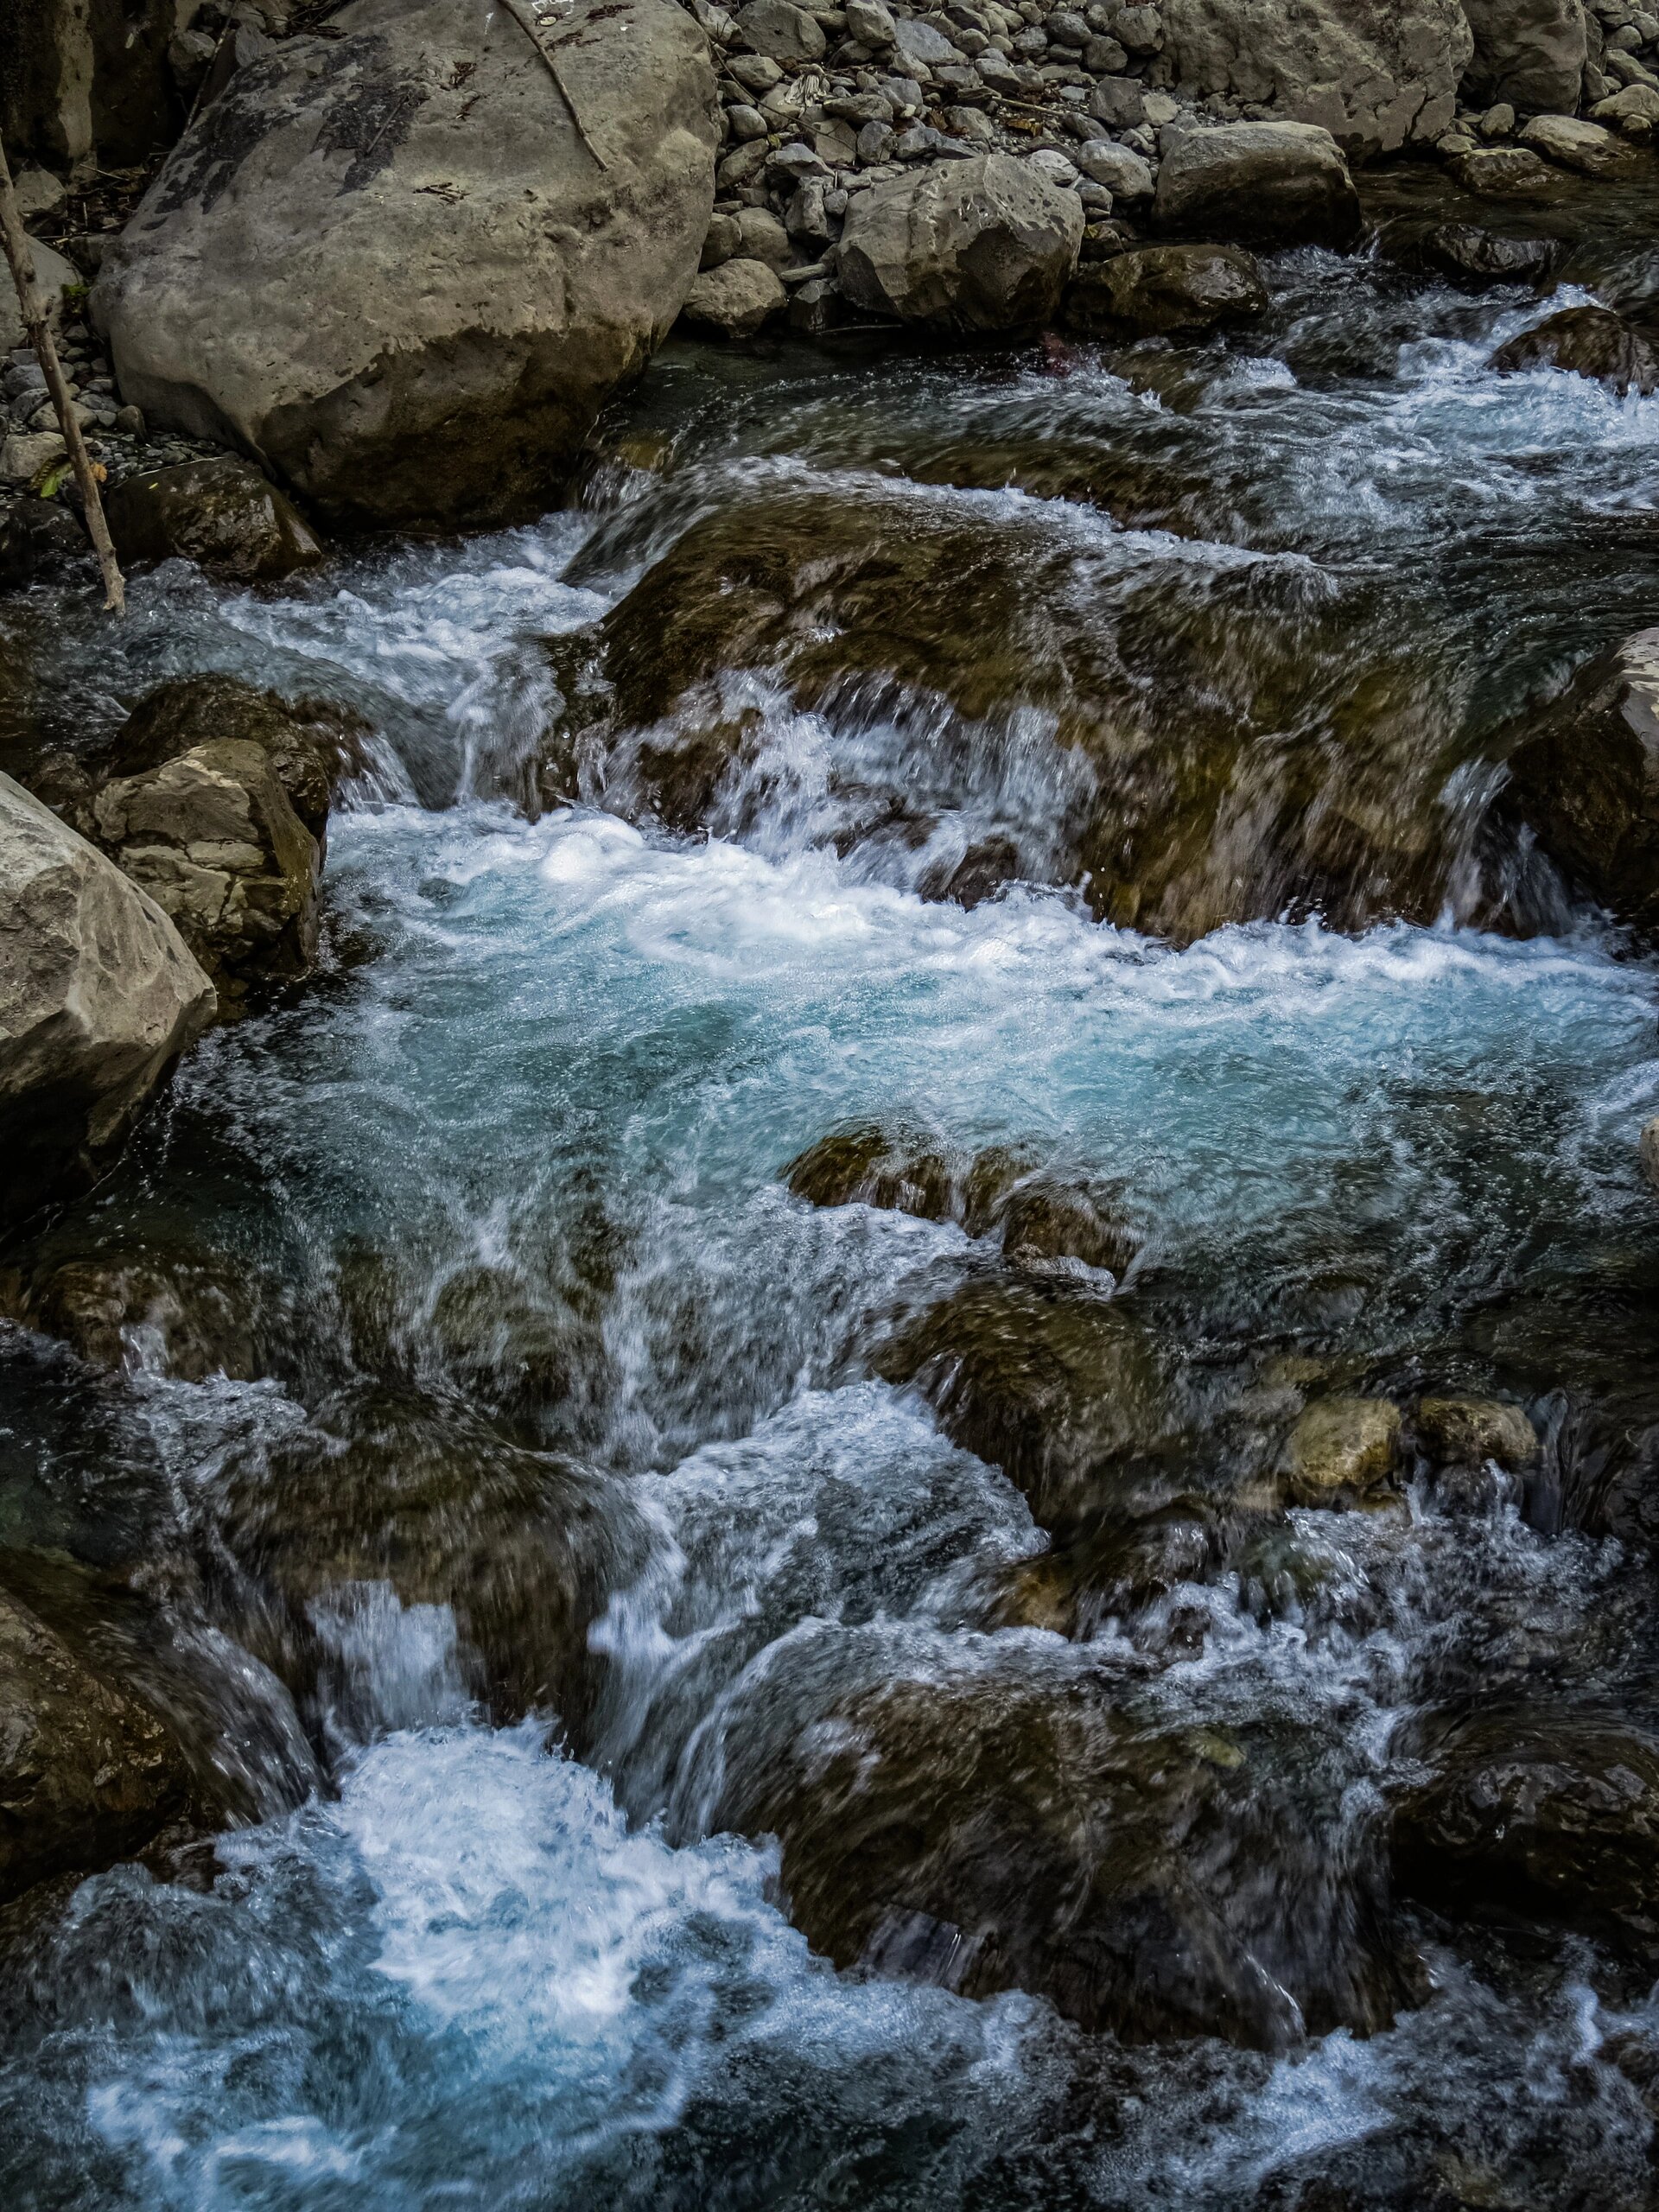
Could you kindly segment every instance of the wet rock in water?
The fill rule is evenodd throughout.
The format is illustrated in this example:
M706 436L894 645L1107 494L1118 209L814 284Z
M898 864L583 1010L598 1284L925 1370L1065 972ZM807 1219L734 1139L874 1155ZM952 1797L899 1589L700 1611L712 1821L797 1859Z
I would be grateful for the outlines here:
M1400 1751L1430 1766L1433 1777L1410 1792L1396 1808L1393 1833L1395 1877L1404 1889L1445 1910L1538 1915L1627 1949L1646 1962L1659 1960L1659 1743L1619 1719L1599 1712L1504 1701L1492 1708L1431 1715L1408 1730Z
M974 1280L899 1330L879 1350L873 1364L884 1381L921 1389L950 1439L1005 1471L1027 1496L1037 1521L1049 1528L1092 1511L1126 1464L1172 1447L1175 1435L1166 1376L1154 1341L1129 1302L1080 1293L1068 1284L1029 1278Z
M184 939L233 1004L251 981L296 977L309 969L316 946L315 894L320 861L318 844L300 821L263 746L227 738L195 747L147 772L112 781L99 795L93 805L100 841L126 874L170 916Z
M1659 388L1659 350L1643 334L1607 309L1597 306L1564 309L1537 327L1506 342L1492 357L1491 366L1503 373L1545 367L1562 370L1604 383L1622 397L1633 389L1644 396Z
M1181 130L1166 142L1153 207L1153 223L1159 231L1213 238L1254 245L1319 245L1338 248L1351 243L1362 225L1359 204L1346 162L1329 132L1309 124L1273 122L1228 124L1211 130Z
M1278 0L1161 0L1165 50L1174 81L1185 92L1271 105L1275 114L1325 127L1353 156L1394 152L1407 142L1430 143L1449 126L1472 41L1458 0L1389 0L1389 4L1358 8L1344 0L1302 0L1293 8Z
M934 167L860 193L849 205L839 251L839 282L854 304L873 312L963 331L1000 331L1051 320L1077 264L1085 221L1080 200L1029 164L996 152Z
M1174 245L1129 251L1081 270L1068 289L1064 306L1068 325L1084 333L1118 331L1135 335L1193 334L1250 321L1267 311L1269 298L1254 257L1239 247Z
M926 876L917 887L924 899L954 904L970 911L994 898L1009 884L1020 878L1020 855L1014 840L1003 836L995 836L975 842L949 873Z
M1637 161L1631 149L1615 135L1599 124L1567 114L1545 114L1534 117L1520 133L1520 142L1560 166L1589 176L1616 176L1630 172Z
M1451 173L1470 192L1493 197L1548 197L1556 188L1556 173L1529 148L1497 146L1478 148L1459 155L1450 163Z
M1554 240L1506 238L1467 224L1446 222L1407 235L1396 250L1414 264L1443 276L1459 284L1478 289L1508 283L1546 284L1553 273L1558 251Z
M698 276L687 296L683 313L687 322L730 339L753 336L786 306L788 296L775 270L760 260L733 257Z
M202 675L169 681L143 696L98 766L115 776L128 777L150 771L199 747L230 740L257 745L265 752L297 817L321 847L325 842L328 811L339 784L368 767L369 724L349 709L320 698L289 701L228 676Z
M1348 1494L1363 1494L1388 1484L1396 1465L1402 1422L1399 1408L1388 1401L1355 1397L1323 1399L1308 1407L1298 1421L1289 1440L1288 1456L1293 1491L1303 1503L1316 1503Z
M1659 628L1637 633L1586 670L1561 700L1534 721L1509 757L1515 804L1543 846L1594 896L1623 918L1649 929L1659 923Z
M563 1456L524 1448L455 1398L385 1385L364 1385L324 1402L301 1431L245 1450L229 1464L220 1492L221 1535L238 1566L278 1608L265 1657L299 1696L315 1695L327 1661L315 1637L318 1617L362 1600L364 1585L389 1584L401 1603L453 1608L469 1690L488 1700L494 1719L505 1722L534 1707L558 1710L569 1724L577 1716L594 1674L586 1637L613 1589L627 1580L641 1564L640 1532L617 1488Z
M111 344L122 395L158 426L240 446L326 518L365 525L460 524L538 511L571 467L604 399L645 365L690 290L712 208L719 110L706 35L673 0L577 5L556 32L564 93L510 16L481 38L476 11L455 0L358 0L330 20L331 39L296 38L234 74L219 98L200 110L99 270L92 308Z
M100 1678L32 1611L0 1589L0 1901L56 1874L92 1872L141 1849L188 1808L191 1780L183 1754L169 1727L134 1694Z
M1588 49L1585 13L1580 0L1462 0L1474 38L1474 52L1464 83L1464 97L1478 106L1504 102L1524 112L1574 113L1579 106Z
M68 1343L90 1364L119 1371L136 1344L167 1374L193 1382L221 1373L238 1380L254 1380L264 1371L257 1344L255 1296L246 1268L228 1259L141 1251L49 1260L32 1270L20 1304L20 1319Z
M0 511L0 591L54 579L73 563L90 556L90 543L76 516L68 508L49 500L25 499Z
M1131 1232L1087 1192L1070 1186L1039 1173L1026 1177L1012 1188L1000 1207L1003 1249L1011 1264L1028 1268L1070 1259L1121 1277L1133 1261L1138 1245Z
M842 1131L821 1140L785 1166L783 1178L791 1192L814 1205L829 1208L859 1204L936 1221L966 1219L969 1166L965 1155L877 1126Z
M1649 1182L1656 1191L1659 1191L1659 1117L1655 1117L1643 1126L1639 1142L1639 1157L1643 1170Z
M288 499L246 461L229 456L137 473L115 487L105 500L110 529L119 558L128 565L183 557L225 582L274 582L320 563L326 557L321 542Z
M897 1679L809 1701L782 1667L765 1712L744 1708L742 1737L728 1734L718 1823L780 1836L788 1906L812 1944L842 1967L941 1985L975 1998L1015 1987L1048 1997L1067 2018L1134 2040L1209 2034L1274 2050L1341 2022L1363 2029L1384 2024L1395 1997L1371 1874L1337 1859L1331 1829L1289 1783L1286 1766L1318 1751L1248 1739L1223 1728L1140 1728L1114 1708L1109 1687L1071 1672L1044 1679L1044 1657L1012 1655L976 1674Z
M1484 1398L1424 1398L1417 1408L1415 1428L1432 1458L1442 1465L1478 1466L1491 1459L1511 1472L1523 1469L1538 1456L1538 1438L1522 1408Z
M15 1220L55 1195L86 1185L110 1161L134 1120L175 1060L212 1019L213 988L165 913L114 865L10 779L0 774L0 929L9 950L0 972L0 1217Z

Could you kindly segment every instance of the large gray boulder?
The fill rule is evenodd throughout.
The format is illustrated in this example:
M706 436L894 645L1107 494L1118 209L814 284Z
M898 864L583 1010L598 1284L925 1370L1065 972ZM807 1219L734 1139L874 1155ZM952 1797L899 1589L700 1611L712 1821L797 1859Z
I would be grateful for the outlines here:
M1166 144L1153 209L1154 227L1166 232L1263 245L1319 245L1338 248L1350 243L1361 226L1359 204L1345 160L1330 133L1321 127L1293 122L1267 122L1180 130Z
M865 309L912 321L969 332L1007 329L1051 319L1077 262L1086 219L1079 198L1030 163L994 153L934 167L858 194L849 204L839 251L840 282L848 296Z
M329 518L371 526L476 523L533 511L549 499L607 395L645 366L690 291L712 207L719 122L706 36L675 0L584 0L545 34L565 92L512 13L486 0L358 0L331 20L332 38L295 38L238 73L182 138L100 272L92 307L111 342L124 396L158 424L242 447Z
M210 1020L216 1004L213 987L164 913L112 863L8 777L0 774L0 1220L16 1219L60 1192L88 1182L106 1162L168 1066Z
M1474 35L1474 54L1466 76L1466 97L1478 105L1506 103L1522 111L1573 113L1579 105L1588 51L1586 24L1581 0L1461 0Z
M1450 127L1459 85L1474 45L1459 0L1301 0L1288 8L1283 0L1163 0L1164 52L1180 92L1194 99L1216 94L1271 107L1279 117L1325 126L1351 156L1395 151L1408 140L1431 142Z

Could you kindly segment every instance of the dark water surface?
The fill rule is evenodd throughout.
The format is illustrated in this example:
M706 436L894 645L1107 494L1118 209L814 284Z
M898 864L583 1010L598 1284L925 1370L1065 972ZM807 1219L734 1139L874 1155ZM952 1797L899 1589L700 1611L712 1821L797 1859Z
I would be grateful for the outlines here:
M670 349L613 424L580 508L499 537L354 555L289 598L226 595L181 569L138 580L123 632L44 593L0 607L16 741L86 744L162 677L213 668L361 707L383 738L378 769L330 827L323 975L200 1046L117 1174L12 1259L35 1271L145 1259L172 1286L105 1372L21 1327L0 1328L0 1529L10 1580L71 1612L120 1576L138 1611L113 1626L238 1821L174 1879L117 1868L29 1915L5 1951L0 2164L18 2203L59 2207L1636 2207L1651 2204L1659 2022L1640 1918L1577 1888L1442 1882L1405 1852L1398 1808L1484 1726L1573 1747L1653 1740L1659 1248L1634 1137L1659 1102L1655 969L1563 886L1504 810L1502 732L1659 603L1659 403L1485 361L1548 309L1520 289L1471 298L1382 261L1304 253L1275 263L1270 322L1230 345L853 359ZM997 1146L1110 1204L1133 1262L1021 1272L962 1222L792 1197L779 1171L831 1131L874 1122L962 1163ZM1451 1390L1525 1404L1543 1442L1530 1474L1437 1480L1408 1438L1401 1493L1382 1510L1296 1505L1279 1486L1287 1431L1312 1397ZM1568 274L1622 299L1644 282L1651 208L1605 200ZM994 846L1013 887L967 909L933 897L968 853ZM1379 213L1414 214L1411 177L1377 188Z

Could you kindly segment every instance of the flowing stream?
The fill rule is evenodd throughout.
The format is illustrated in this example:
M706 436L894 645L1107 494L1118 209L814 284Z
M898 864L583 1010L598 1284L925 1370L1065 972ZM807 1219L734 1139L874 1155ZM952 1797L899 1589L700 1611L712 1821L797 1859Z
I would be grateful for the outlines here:
M72 746L162 677L212 669L358 708L377 731L373 763L330 823L322 972L199 1046L116 1173L45 1232L48 1255L184 1255L218 1318L193 1369L165 1313L104 1374L22 1326L0 1329L0 1535L22 1557L120 1573L144 1599L130 1665L193 1727L236 1823L174 1870L124 1866L54 1897L5 1949L0 2164L19 2206L229 2207L1631 2207L1651 2204L1659 2017L1644 1975L1550 1912L1503 1922L1389 1876L1388 1815L1421 1772L1425 1713L1498 1708L1659 1720L1659 1621L1649 1567L1659 1251L1634 1139L1659 1103L1656 973L1507 826L1492 732L1659 605L1659 402L1484 363L1546 308L1519 289L1470 298L1388 264L1306 252L1274 262L1271 321L1228 346L852 359L669 350L614 420L578 504L533 529L354 553L289 596L229 595L176 567L139 580L118 641L85 602L37 594L0 607L14 720ZM997 1146L1110 1198L1132 1257L1016 1283L970 1222L794 1196L783 1171L830 1134L874 1124L964 1162ZM1389 1510L1258 1503L1305 1394L1329 1387L1395 1399L1456 1389L1524 1403L1544 1443L1537 1469L1447 1489L1419 1459ZM985 1883L1064 1886L1077 1834L1113 1821L1178 1927L1155 1999L1097 1962L1087 1987L996 1966L950 1900L955 1849ZM931 1367L893 1349L1001 1298L1071 1382L1036 1390L1005 1450ZM993 850L1003 887L964 906L936 895L968 855ZM1111 1339L1104 1382L1043 1331L1085 1326ZM1585 283L1608 289L1638 254L1613 223ZM1099 832L1135 792L1133 852ZM634 644L596 625L639 607Z

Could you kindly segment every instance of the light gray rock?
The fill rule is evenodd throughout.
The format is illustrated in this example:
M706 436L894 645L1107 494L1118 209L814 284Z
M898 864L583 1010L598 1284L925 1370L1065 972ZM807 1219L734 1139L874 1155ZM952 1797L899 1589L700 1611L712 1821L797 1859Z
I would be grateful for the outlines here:
M1054 183L1028 163L994 152L932 168L859 194L849 207L839 251L839 280L849 299L872 312L958 330L1001 330L1050 319L1077 264L1085 219L1077 194Z
M894 18L882 0L849 0L846 14L848 35L874 52L883 51L893 44L895 35Z
M685 321L731 339L752 336L787 305L787 296L777 271L760 260L737 257L700 275L692 287L683 309Z
M737 11L735 18L739 38L753 51L780 63L817 60L823 56L828 41L815 16L788 0L749 0L749 4Z
M39 240L31 240L31 255L38 283L48 303L48 315L54 331L60 323L63 289L81 283L79 274L66 258ZM16 291L3 262L0 264L0 353L10 353L28 342Z
M1578 107L1588 53L1586 27L1581 0L1461 0L1474 36L1474 53L1465 77L1465 96L1477 106L1503 100L1522 112L1547 111L1572 113Z
M253 979L302 976L314 960L319 847L296 815L269 753L257 743L230 737L195 747L149 772L111 782L98 795L93 810L100 840L123 870L170 917L185 942L225 995L232 999Z
M1160 231L1255 245L1313 244L1339 247L1350 243L1360 227L1360 209L1346 162L1330 132L1316 125L1274 121L1183 130L1166 136L1153 211L1154 226Z
M962 59L950 38L933 23L924 19L906 17L896 20L893 45L893 60L899 67L909 69L918 63L929 69Z
M1084 142L1077 149L1075 159L1083 175L1109 190L1115 200L1130 202L1152 197L1155 182L1150 165L1135 153L1108 138Z
M0 1219L15 1220L54 1196L91 1181L110 1159L167 1070L211 1019L216 1001L213 988L165 914L110 861L9 778L0 774Z
M1599 124L1565 115L1548 114L1536 117L1520 133L1522 143L1560 166L1592 176L1612 175L1630 172L1638 158L1624 141Z
M711 211L719 115L706 37L676 0L582 0L551 35L569 102L512 14L463 0L357 0L332 22L336 39L296 38L236 75L177 146L99 274L93 311L111 340L122 393L158 426L202 435L248 450L328 518L375 524L478 522L539 508L569 467L604 398L645 365L690 291Z
M1408 140L1431 143L1451 126L1459 81L1473 49L1473 39L1458 0L1164 0L1165 59L1179 92L1194 99L1217 94L1270 108L1277 117L1325 126L1347 152L1357 156L1395 150Z

